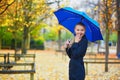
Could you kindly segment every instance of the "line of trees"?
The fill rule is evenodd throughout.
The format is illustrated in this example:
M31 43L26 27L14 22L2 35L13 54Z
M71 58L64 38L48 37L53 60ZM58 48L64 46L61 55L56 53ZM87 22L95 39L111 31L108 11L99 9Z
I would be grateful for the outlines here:
M49 16L51 16L51 9L46 5L45 0L36 1L34 0L0 0L0 24L1 22L0 27L0 33L1 31L0 38L0 49L2 44L2 38L6 35L3 35L7 33L7 32L11 33L12 36L14 40L14 44L11 45L14 45L14 49L16 50L18 41L18 39L21 39L22 40L21 45L22 43L22 53L25 54L27 49L31 48L30 47L30 38L35 36L39 34L41 28L44 27L41 23L42 23L44 19L45 19ZM39 33L33 34L32 31L36 30L35 29L35 28L39 28L37 32Z

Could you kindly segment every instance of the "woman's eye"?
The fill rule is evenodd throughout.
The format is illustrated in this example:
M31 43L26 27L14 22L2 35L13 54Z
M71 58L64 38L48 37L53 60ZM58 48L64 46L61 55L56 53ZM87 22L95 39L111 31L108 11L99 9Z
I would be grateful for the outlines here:
M83 29L80 31L85 31Z

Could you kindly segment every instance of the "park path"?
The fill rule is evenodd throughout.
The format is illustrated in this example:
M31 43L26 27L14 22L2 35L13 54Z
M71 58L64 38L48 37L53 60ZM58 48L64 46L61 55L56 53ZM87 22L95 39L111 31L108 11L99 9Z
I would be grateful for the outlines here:
M57 53L55 51L49 50L42 51L40 50L29 50L31 51L27 51L29 52L27 53L36 54L35 65L36 63L36 71L35 75L34 80L68 80L68 68L69 58L64 56L63 57L61 52ZM120 80L120 64L114 65L116 64L112 65L109 65L109 72L104 72L104 65L102 64L89 64L88 67L88 72L89 72L87 76L86 75L86 80ZM30 80L30 75L28 74L16 74L6 75L0 74L0 80ZM0 51L0 53L8 53L8 52L12 53L15 51L2 50L4 51ZM25 60L25 62L30 62L29 58L28 60ZM96 56L99 57L103 57L103 55L98 55L100 56ZM111 55L111 57L115 57L115 55ZM21 60L21 62L24 62L24 60ZM18 67L22 69L24 67Z

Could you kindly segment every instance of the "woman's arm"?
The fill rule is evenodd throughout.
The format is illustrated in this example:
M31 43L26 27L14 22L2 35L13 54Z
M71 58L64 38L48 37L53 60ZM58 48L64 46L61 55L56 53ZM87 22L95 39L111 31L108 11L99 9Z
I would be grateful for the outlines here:
M69 57L70 59L71 57L71 48L66 48L66 52Z
M73 43L72 47L71 48L71 54L72 58L79 58L81 55L83 57L85 55L87 48L88 44L88 40L87 39L83 39L80 43Z

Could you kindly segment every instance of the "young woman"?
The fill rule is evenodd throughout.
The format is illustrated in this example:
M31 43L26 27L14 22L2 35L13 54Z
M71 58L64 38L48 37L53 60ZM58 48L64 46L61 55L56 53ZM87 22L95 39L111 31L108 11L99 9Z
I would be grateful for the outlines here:
M88 44L88 41L85 35L85 30L86 32L84 24L80 23L78 23L75 27L74 29L75 33L75 35L74 40L72 44L71 43L70 41L66 41L65 46L67 55L68 55L70 59L69 66L69 80L85 80L85 70L84 66L83 57L85 56Z

